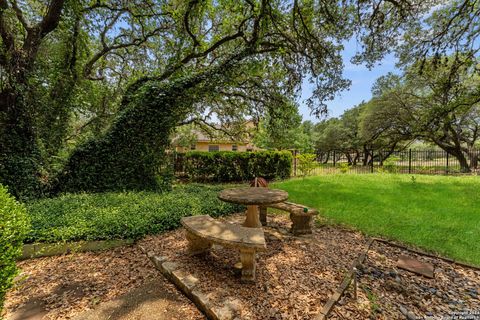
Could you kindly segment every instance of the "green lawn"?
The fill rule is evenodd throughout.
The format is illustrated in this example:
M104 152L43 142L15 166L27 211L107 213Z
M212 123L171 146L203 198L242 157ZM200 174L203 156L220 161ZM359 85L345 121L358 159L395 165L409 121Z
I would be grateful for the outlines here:
M283 189L289 192L291 201L318 208L323 216L327 217L332 222L351 226L368 234L396 240L438 253L445 256L480 266L480 177L422 176L416 174L414 182L411 175L379 174L356 175L352 174L337 174L293 179L282 182L274 183L271 187Z

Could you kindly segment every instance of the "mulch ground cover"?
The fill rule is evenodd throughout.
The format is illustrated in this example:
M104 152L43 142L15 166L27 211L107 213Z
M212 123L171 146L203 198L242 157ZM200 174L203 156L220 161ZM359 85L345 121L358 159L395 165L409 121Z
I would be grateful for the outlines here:
M157 276L163 279L162 288L169 290L184 302L175 317L183 319L200 319L204 318L188 299L183 296L167 281L162 278L152 264L140 248L179 262L200 280L200 290L214 294L232 296L240 300L242 305L242 319L313 319L337 288L358 256L365 251L368 241L362 234L341 228L326 226L315 228L312 236L294 237L288 233L290 222L287 215L269 215L269 227L265 228L267 251L257 254L257 281L253 284L242 284L234 266L239 260L238 253L233 250L215 247L211 254L200 257L191 257L186 254L187 242L182 229L147 237L136 244L97 253L75 253L62 256L41 258L19 262L22 273L18 278L15 289L9 292L6 303L7 317L35 302L41 304L45 311L45 317L51 319L68 319L105 301L111 300L142 285ZM358 284L357 299L353 297L352 285L329 315L331 319L396 319L434 317L441 317L455 312L480 311L480 271L446 262L442 260L423 256L378 242L374 242L365 261L357 271ZM406 255L435 265L435 279L429 279L395 267L399 255ZM244 214L238 214L226 218L239 224L245 218Z
M361 234L342 229L330 227L316 228L313 235L301 237L293 237L288 232L290 221L286 215L268 216L269 227L264 229L267 242L267 251L258 253L257 258L256 282L252 284L242 283L233 267L239 260L239 254L232 249L215 248L208 256L192 257L187 254L187 243L183 230L178 230L161 237L151 237L144 240L142 244L147 251L152 251L157 255L168 257L171 261L176 262L200 280L199 291L221 296L229 296L240 300L242 307L241 319L311 319L320 312L322 306L340 283L353 262L366 246L367 240ZM230 216L228 220L240 223L245 219L245 214Z
M132 245L93 253L74 253L60 256L39 258L27 260L17 263L23 272L17 277L15 288L8 293L5 306L7 311L6 319L70 319L84 311L91 309L103 302L109 301L152 281L158 281L161 287L173 296L179 306L172 318L183 319L205 319L202 315L190 301L185 297L157 271L137 245Z
M355 299L352 285L332 311L330 319L480 319L480 270L461 266L436 258L429 257L379 242L374 242L368 253L367 258L357 271L357 299ZM408 256L417 260L434 266L434 278L432 279L398 268L397 264L398 258L403 255Z

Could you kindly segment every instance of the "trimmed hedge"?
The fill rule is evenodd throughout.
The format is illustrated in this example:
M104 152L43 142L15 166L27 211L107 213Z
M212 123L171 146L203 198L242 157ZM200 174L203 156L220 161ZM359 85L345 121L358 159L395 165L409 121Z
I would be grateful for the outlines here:
M149 234L154 234L179 227L181 217L192 215L208 214L215 217L243 210L241 206L231 204L218 200L217 195L224 187L220 186L208 186L196 184L185 185L175 186L173 191L165 193L144 192L81 194L68 194L56 198L39 200L28 204L28 210L32 223L32 229L27 238L27 243L36 242L51 242L89 240L130 239L138 239Z
M7 193L7 189L0 184L0 319L2 311L5 295L8 289L12 286L13 280L17 273L17 269L15 261L17 257L21 254L22 244L29 227L28 218L26 212L25 207L18 202L11 196Z
M267 179L285 179L291 176L293 156L290 151L270 151L248 152L234 152L230 151L210 152L191 151L185 155L185 173L191 180L197 181L233 182L250 180L256 177L263 177Z

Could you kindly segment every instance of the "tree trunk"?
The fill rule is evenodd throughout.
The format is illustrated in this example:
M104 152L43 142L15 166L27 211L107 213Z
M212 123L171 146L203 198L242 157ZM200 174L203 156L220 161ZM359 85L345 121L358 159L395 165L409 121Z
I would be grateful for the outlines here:
M369 165L373 159L373 153L371 154L369 150L365 147L364 148L364 152L363 150L364 155L362 164L365 166Z
M327 164L329 160L330 156L330 151L328 151L325 156L325 159L323 160L323 164Z
M352 165L352 158L350 152L345 152L346 157L348 162L348 165Z
M380 166L383 166L384 161L386 160L394 153L397 143L394 143L390 148L388 151L383 151L379 153L380 155Z
M184 119L190 108L177 101L188 100L185 96L181 96L182 91L186 96L188 88L166 88L160 91L154 86L149 86L145 93L130 103L105 135L89 141L75 150L69 159L62 173L58 178L54 187L54 192L62 192L90 191L94 192L128 190L156 190L161 189L158 179L158 170L165 162L164 152L169 143L170 134L178 122Z
M355 156L353 160L353 165L356 166L359 158L360 158L360 154L358 150L355 151Z
M477 169L478 165L478 160L479 156L478 152L473 150L469 150L468 155L469 155L470 165L470 169Z
M41 159L33 126L32 114L25 105L25 99L20 90L8 89L0 92L0 182L9 187L9 192L19 199L24 200L38 196L41 190L40 175Z
M445 151L452 155L459 161L460 167L460 172L465 173L470 173L471 171L466 157L462 150L457 148L451 147L442 147Z
M459 152L461 153L454 155L458 160L460 164L460 171L463 173L470 173L471 171L470 167L469 166L468 162L463 152Z

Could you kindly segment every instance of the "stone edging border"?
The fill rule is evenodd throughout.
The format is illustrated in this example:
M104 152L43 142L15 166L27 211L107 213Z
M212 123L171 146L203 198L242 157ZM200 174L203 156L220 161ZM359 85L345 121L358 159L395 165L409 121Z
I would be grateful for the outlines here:
M323 307L321 312L313 319L318 320L324 320L328 318L328 316L337 302L338 302L345 291L349 286L351 282L354 278L354 274L358 266L363 263L367 256L369 250L375 239L370 239L368 243L367 242L367 247L365 251L361 254L353 264L347 275L344 278L341 284Z
M116 240L85 241L58 243L41 243L27 244L23 246L22 253L18 260L24 260L34 258L52 256L66 254L74 252L99 251L121 246L135 243L134 239L118 239Z
M167 257L161 256L157 256L152 252L146 252L144 248L140 246L140 248L147 256L158 270L193 302L200 311L206 315L209 320L226 320L241 319L241 301L233 297L226 296L221 298L222 301L215 300L212 294L213 293L207 294L198 289L197 285L200 280L198 278L182 269L181 264L172 261L168 261Z
M480 267L475 266L470 264L458 261L437 255L433 254L423 251L417 249L413 249L403 245L387 240L379 238L373 238L373 240L392 246L421 255L429 257L438 259L461 266L461 267L465 267L477 270L480 270Z

